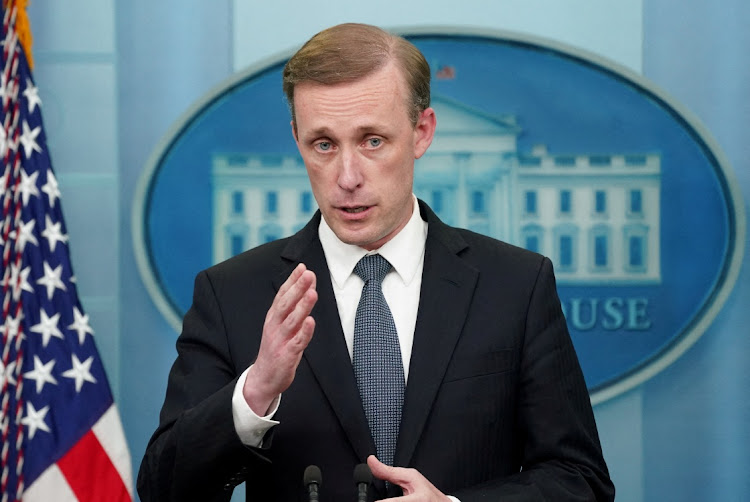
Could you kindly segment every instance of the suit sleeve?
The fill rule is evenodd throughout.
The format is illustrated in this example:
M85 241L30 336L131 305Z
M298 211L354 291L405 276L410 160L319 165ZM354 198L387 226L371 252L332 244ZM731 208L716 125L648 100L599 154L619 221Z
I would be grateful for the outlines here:
M463 502L486 500L500 500L504 502L539 501L614 501L614 490L602 453L589 396L581 369L570 337L557 293L551 261L543 258L528 305L523 342L516 428L522 448L522 468L519 473L453 494Z
M243 481L249 465L264 460L255 450L245 447L235 432L231 404L232 394L239 374L231 358L221 311L208 274L204 271L196 277L193 303L184 320L182 333L176 342L178 356L170 371L165 401L161 411L159 425L149 443L139 471L137 486L141 501L229 501L235 485Z

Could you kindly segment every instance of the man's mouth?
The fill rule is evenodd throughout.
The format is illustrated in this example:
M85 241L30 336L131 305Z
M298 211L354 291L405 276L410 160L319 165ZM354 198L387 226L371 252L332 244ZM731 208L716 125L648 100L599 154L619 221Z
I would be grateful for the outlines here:
M346 212L352 214L360 213L360 212L364 211L368 208L364 206L359 206L355 207L347 207L341 208Z

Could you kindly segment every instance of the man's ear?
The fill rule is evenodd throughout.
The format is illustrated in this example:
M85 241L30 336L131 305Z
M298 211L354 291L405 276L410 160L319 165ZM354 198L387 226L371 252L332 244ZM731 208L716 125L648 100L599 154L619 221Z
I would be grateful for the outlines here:
M436 116L433 108L429 107L420 113L414 129L414 151L415 159L420 158L427 150L433 140L436 128Z

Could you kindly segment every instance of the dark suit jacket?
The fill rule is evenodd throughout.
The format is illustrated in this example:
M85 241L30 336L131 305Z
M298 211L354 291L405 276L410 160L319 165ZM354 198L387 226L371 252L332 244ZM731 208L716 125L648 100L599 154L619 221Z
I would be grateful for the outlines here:
M193 302L177 343L178 355L171 372L159 426L150 442L139 473L138 489L143 501L227 500L235 484L247 479L247 499L266 502L306 500L302 482L304 468L313 463L322 469L321 501L342 502L355 499L353 468L375 450L361 404L338 314L327 265L317 233L319 214L299 234L248 251L197 275ZM613 500L614 493L601 450L585 383L561 311L550 261L541 256L471 232L446 226L420 201L421 216L429 223L420 300L395 464L416 468L442 491L463 501L554 501ZM238 377L253 361L259 347L265 315L280 285L300 261L316 273L319 299L312 313L316 321L315 333L301 361L293 384L283 395L276 417L280 422L265 439L263 449L243 447L234 429L230 401ZM371 491L376 499L387 497L384 483L376 482ZM388 496L397 495L399 487L391 487Z

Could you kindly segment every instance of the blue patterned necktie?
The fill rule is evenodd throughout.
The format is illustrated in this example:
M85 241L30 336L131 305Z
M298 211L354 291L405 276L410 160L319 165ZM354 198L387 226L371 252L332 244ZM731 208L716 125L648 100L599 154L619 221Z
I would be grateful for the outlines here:
M391 268L391 264L379 254L364 256L354 268L354 272L365 281L355 318L353 350L353 366L363 406L380 461L392 466L398 434L404 396L405 383L401 352L395 324L391 313L382 291L382 281Z

